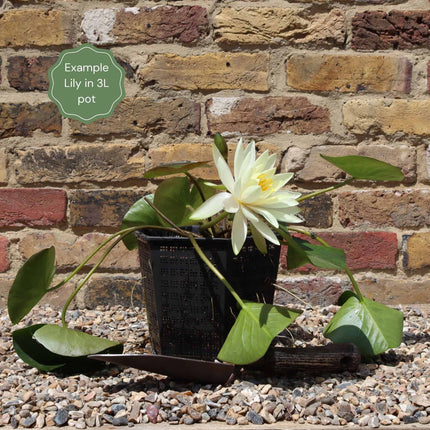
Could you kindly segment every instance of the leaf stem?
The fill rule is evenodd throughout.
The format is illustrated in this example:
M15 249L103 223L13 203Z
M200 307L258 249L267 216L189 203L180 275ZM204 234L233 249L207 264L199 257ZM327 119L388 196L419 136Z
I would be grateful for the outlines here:
M345 272L350 280L351 283L357 296L361 303L364 299L362 294L355 279L352 274L349 268L345 266ZM314 233L307 231L295 228L289 227L289 230L297 232L305 235L315 240L316 240L324 246L329 247L331 246L325 241Z
M312 193L305 195L302 196L296 199L298 200L296 201L300 202L314 197L319 195L336 189L344 186L356 179L353 177L348 179L343 182L324 189L316 191Z
M355 292L360 302L364 302L364 298L359 288L357 283L352 274L349 268L345 268L345 271L350 280L350 281L353 286Z
M67 325L65 320L66 312L71 302L84 285L90 278L97 269L108 255L113 248L122 240L124 236L119 236L109 247L103 254L99 260L88 273L79 285L75 289L68 299L63 308L61 316L62 324L66 329Z
M207 201L206 200L203 191L200 186L200 185L194 176L192 175L188 172L184 172L185 174L191 181L197 189L203 202Z
M227 217L230 214L226 212L222 212L217 216L206 223L202 224L200 227L200 231L205 231L209 229L219 222L220 221Z

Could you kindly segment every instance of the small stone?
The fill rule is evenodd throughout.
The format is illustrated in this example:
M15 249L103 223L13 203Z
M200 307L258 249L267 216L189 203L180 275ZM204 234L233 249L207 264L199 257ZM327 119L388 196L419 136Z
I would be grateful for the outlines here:
M357 424L362 427L367 426L371 417L370 415L365 415L361 417L358 420Z
M262 425L264 422L264 421L263 417L251 409L251 410L248 411L247 417L252 424L258 425Z
M128 424L128 420L126 416L121 416L119 417L114 417L112 420L112 425L117 426L127 426Z
M265 408L264 407L260 413L260 414L264 421L269 424L272 424L276 422L276 420L270 412Z
M36 420L36 414L34 414L20 421L20 425L23 427L27 428L31 427L35 424Z
M237 424L240 425L248 425L249 423L249 422L248 418L247 418L243 416L242 416L237 419Z
M379 428L380 426L380 421L378 417L377 416L373 416L369 419L368 424L368 426L372 428Z
M157 423L157 418L159 413L159 409L154 405L149 405L148 407L147 405L146 412L148 417L151 422L155 424Z
M403 417L403 421L405 424L409 424L418 422L418 418L414 416L404 415Z
M57 411L57 412L54 417L54 422L56 426L62 426L66 424L68 420L69 416L69 413L67 409L61 408Z
M193 418L189 416L185 416L183 422L186 425L192 425L194 422Z
M35 427L38 428L43 428L45 424L45 415L43 413L39 413L36 419Z
M117 403L113 403L111 407L111 410L114 416L115 415L120 411L123 410L126 410L126 406L123 404Z
M227 423L225 424L231 425L235 425L237 423L237 419L233 416L227 416L225 422Z

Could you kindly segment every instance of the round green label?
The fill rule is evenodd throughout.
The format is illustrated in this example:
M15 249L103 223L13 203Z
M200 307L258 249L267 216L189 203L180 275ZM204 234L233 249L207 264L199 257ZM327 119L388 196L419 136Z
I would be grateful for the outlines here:
M76 119L84 123L89 123L95 120L111 116L116 106L125 97L124 81L125 71L117 62L112 53L108 50L96 48L90 44L85 44L76 48L64 50L57 61L49 70L49 97L57 106L63 116Z

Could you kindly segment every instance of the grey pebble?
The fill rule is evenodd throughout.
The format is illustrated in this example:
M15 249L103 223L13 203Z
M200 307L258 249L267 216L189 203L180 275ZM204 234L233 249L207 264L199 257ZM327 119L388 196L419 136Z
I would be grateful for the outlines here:
M69 416L69 413L67 409L63 408L62 408L58 410L54 417L54 422L56 426L62 426L66 424L68 420Z
M37 414L34 414L27 417L20 421L20 425L23 427L27 428L31 427L35 424L37 416Z
M251 423L257 425L261 425L264 423L264 419L258 414L252 410L249 410L247 414L247 417Z
M114 417L112 420L112 425L117 426L127 426L129 422L126 416L123 416L119 417Z

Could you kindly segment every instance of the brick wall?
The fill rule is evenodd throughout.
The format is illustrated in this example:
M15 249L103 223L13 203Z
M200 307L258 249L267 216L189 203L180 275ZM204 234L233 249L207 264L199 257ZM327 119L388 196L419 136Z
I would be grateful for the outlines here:
M180 159L208 159L212 134L219 130L234 143L240 133L246 140L255 139L260 150L267 148L277 152L279 170L295 172L295 185L302 193L342 181L342 174L319 157L320 153L331 155L362 154L382 159L401 167L406 177L401 185L361 183L306 202L302 210L310 226L330 243L346 250L348 262L367 295L388 303L430 302L430 289L426 283L430 264L430 61L430 13L428 0L324 0L166 1L167 5L155 1L117 0L101 5L100 1L12 0L13 7L0 13L0 305L4 305L7 291L20 264L34 252L55 243L59 270L65 274L96 245L117 228L127 207L145 193L154 189L154 182L142 180L142 171L156 163ZM62 117L53 103L49 102L47 72L62 50L87 42L110 49L126 70L126 97L111 117L86 125ZM138 257L120 247L106 262L78 300L89 307L105 302L129 304L133 292L135 305L140 301ZM312 303L332 303L348 284L343 274L304 268L288 274L282 261L279 282ZM289 304L291 298L283 293L279 300ZM207 177L214 178L214 170L205 170Z

